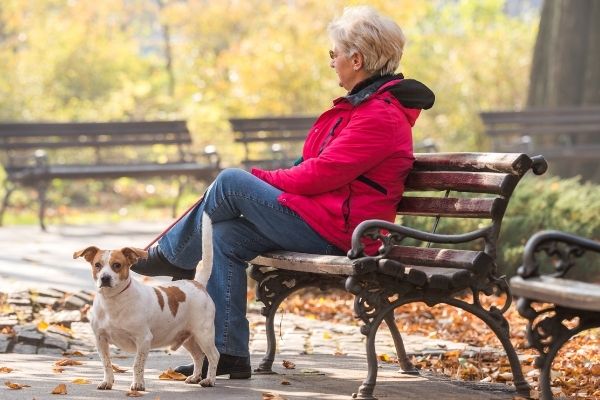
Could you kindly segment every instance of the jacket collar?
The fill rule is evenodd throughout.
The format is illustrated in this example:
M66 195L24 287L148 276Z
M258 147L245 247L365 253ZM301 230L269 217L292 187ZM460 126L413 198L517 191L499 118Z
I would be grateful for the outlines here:
M354 106L357 106L365 101L385 84L393 80L404 79L402 73L395 75L392 74L383 76L379 75L372 76L358 83L344 98Z

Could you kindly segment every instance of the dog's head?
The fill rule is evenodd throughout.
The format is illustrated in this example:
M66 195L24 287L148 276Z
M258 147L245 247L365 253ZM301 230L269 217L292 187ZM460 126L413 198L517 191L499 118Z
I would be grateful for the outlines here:
M128 280L130 267L139 260L147 257L147 252L141 249L130 247L125 247L118 250L102 250L95 246L90 246L73 254L74 259L82 257L91 264L92 270L92 274L98 288L111 288L119 285L119 283L124 282Z

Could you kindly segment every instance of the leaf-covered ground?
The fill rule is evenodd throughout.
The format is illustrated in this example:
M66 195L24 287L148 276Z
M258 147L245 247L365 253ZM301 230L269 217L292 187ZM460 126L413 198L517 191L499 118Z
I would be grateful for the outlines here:
M440 305L429 307L423 303L413 303L397 308L396 313L396 323L402 333L456 341L480 347L495 347L501 350L501 345L493 333L482 321L463 310L446 305ZM569 341L563 348L555 360L551 376L554 395L577 399L600 399L600 329L585 331ZM441 356L413 356L413 363L420 368L443 374L455 379L489 382L512 382L512 375L507 358L494 353L479 353L473 357L468 357L457 351L449 351ZM325 297L320 293L306 291L295 295L287 299L281 306L283 310L312 318L347 323L358 323L353 315L353 300L350 295L340 292L329 294ZM528 348L525 336L526 320L519 315L513 303L505 315L511 325L511 340L521 358L521 364L527 380L533 385L532 398L538 398L538 371L533 365L536 354L535 350ZM388 362L396 362L395 358L382 354L380 360ZM483 299L483 304L490 305L500 299Z

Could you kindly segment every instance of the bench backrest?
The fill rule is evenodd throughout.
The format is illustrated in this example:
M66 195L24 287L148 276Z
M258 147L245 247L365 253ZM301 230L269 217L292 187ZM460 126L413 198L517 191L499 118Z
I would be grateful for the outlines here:
M490 221L487 227L478 226L477 229L488 229L484 238L485 244L483 251L492 258L496 258L496 248L501 222L514 189L524 174L533 167L535 173L540 174L545 171L546 165L542 158L533 160L524 154L502 153L417 153L413 169L406 179L406 192L398 207L397 215L434 217L467 218L476 218ZM451 232L455 234L468 234L468 232ZM439 251L436 257L445 257ZM445 192L446 196L439 196L439 192Z
M547 157L554 158L560 156L561 152L553 152L557 148L571 147L592 142L600 145L600 106L589 107L565 108L526 109L519 111L508 111L486 112L480 114L485 127L486 134L492 138L495 151L511 151L544 152ZM599 153L582 152L578 156L597 158Z
M247 168L254 166L258 166L262 168L271 169L290 166L301 154L302 145L310 129L316 120L316 116L290 116L284 117L242 118L233 118L229 120L235 135L235 141L244 145L245 154L242 164Z
M122 164L124 156L130 159L143 159L149 155L149 147L159 145L174 147L171 152L170 157L182 162L186 155L184 148L193 142L185 121L176 120L174 121L151 121L80 123L0 123L0 149L5 152L6 158L3 162L9 165L17 165L31 158L31 154L36 151L43 150L51 153L58 150L71 149L70 155L61 157L60 163L76 162L82 158L77 156L81 154L89 160L91 154L96 163L112 162L119 157ZM169 151L161 151L163 157L169 155ZM124 154L125 148L128 153Z

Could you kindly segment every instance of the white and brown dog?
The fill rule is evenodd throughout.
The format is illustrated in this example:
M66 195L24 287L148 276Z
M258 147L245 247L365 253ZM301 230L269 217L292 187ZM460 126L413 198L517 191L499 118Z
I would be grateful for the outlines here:
M130 390L145 391L144 366L150 349L169 346L174 350L183 345L191 354L194 364L193 374L186 379L185 383L199 383L203 386L214 386L219 353L215 346L214 333L215 305L205 289L212 270L212 226L209 216L203 214L203 260L198 264L194 280L182 280L156 287L148 286L132 278L129 269L139 259L147 257L147 252L141 249L126 247L119 250L102 250L94 246L75 252L73 258L83 257L90 263L98 291L91 310L91 325L95 335L97 348L104 367L104 377L97 389L110 390L115 380L108 345L113 344L125 351L136 353L133 369L133 380ZM201 379L202 363L206 354L209 364L207 378Z

